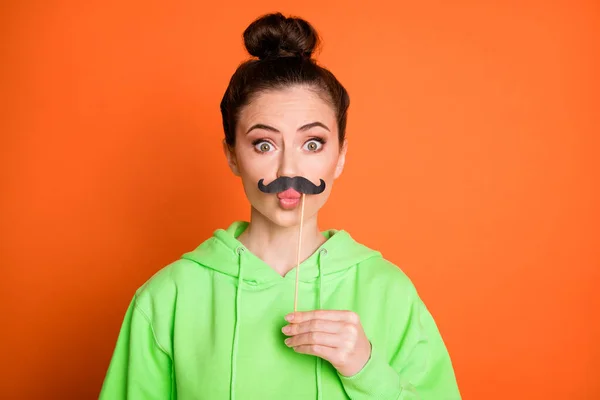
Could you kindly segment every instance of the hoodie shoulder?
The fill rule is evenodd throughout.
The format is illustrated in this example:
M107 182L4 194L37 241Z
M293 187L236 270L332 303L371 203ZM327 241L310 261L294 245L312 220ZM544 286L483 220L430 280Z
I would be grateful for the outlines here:
M393 292L410 293L415 292L416 289L412 281L404 271L398 266L381 256L370 258L359 264L359 272L361 279L373 285L374 287L391 289Z
M137 289L135 293L136 299L136 305L146 312L152 314L157 304L164 304L171 303L176 299L178 282L185 279L197 268L193 262L185 259L179 259L160 269ZM148 316L152 319L152 315Z
M340 248L344 250L339 252L335 260L336 263L344 264L344 262L356 265L358 277L360 281L371 284L375 287L399 289L403 291L409 291L414 290L413 283L400 267L396 265L384 257L381 252L355 240L346 231L342 231Z

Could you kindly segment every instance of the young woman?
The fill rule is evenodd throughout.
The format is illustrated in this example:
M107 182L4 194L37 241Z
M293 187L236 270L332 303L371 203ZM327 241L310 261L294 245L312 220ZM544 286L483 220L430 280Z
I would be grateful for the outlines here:
M435 322L405 274L376 251L359 244L344 230L318 230L317 213L327 200L335 180L343 171L347 146L345 132L349 95L331 72L317 65L311 56L318 42L317 33L307 21L272 13L256 20L244 32L245 46L254 58L240 65L232 77L221 103L225 139L223 147L231 170L240 178L251 207L251 221L235 221L226 229L217 229L212 237L159 272L138 289L127 311L100 397L104 399L314 399L337 400L460 399L452 364ZM296 288L299 311L292 313ZM299 227L302 214L302 234L299 238ZM302 251L297 255L299 239Z

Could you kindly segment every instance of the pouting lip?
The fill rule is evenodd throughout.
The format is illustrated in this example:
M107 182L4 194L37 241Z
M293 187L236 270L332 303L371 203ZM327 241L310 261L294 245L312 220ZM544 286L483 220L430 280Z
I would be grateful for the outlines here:
M277 194L278 199L297 199L301 197L301 194L293 188L290 188L286 190Z

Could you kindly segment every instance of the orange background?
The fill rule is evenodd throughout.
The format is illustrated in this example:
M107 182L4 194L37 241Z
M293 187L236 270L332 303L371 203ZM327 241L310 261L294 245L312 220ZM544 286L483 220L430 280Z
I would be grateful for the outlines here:
M320 218L322 228L345 228L358 240L379 250L411 277L436 319L451 354L464 399L600 399L600 355L599 136L600 4L594 1L414 2L300 1L281 7L281 1L156 1L3 1L1 19L0 265L2 360L1 398L97 398L124 313L134 291L156 271L236 219L249 217L249 208L240 183L229 171L221 151L220 98L235 67L246 56L239 36L257 15L276 10L299 15L313 23L325 39L320 59L348 88L352 101L348 126L349 150L346 168ZM356 191L366 183L374 190Z

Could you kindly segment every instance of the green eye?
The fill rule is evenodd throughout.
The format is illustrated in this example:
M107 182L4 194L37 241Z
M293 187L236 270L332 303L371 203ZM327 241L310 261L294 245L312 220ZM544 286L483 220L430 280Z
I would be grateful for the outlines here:
M268 152L272 149L272 145L269 142L263 141L260 142L255 144L255 146L256 150L262 153Z
M305 149L312 152L318 151L323 145L323 144L320 140L312 139L305 144Z

